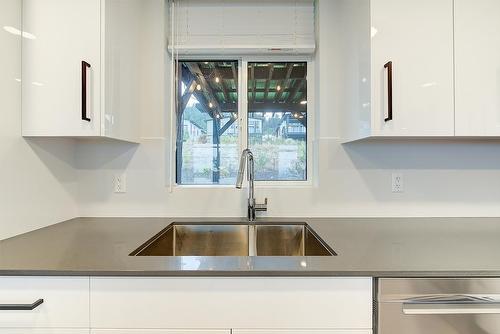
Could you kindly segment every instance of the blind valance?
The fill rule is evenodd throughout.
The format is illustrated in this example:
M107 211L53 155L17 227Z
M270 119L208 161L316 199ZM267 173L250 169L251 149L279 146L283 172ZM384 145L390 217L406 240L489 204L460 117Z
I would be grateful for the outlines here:
M315 42L314 0L175 0L170 3L171 23L171 32L169 40L169 51L174 50L180 54L227 54L265 54L272 53L309 54L315 51Z

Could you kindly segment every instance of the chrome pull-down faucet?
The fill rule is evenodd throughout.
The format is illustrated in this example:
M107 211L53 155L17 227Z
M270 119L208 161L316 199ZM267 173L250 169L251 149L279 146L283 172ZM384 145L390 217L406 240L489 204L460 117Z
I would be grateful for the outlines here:
M248 148L242 151L236 184L236 188L241 189L245 170L245 163L247 166L247 178L249 182L248 203L248 221L255 221L257 211L267 211L267 197L264 203L260 204L256 203L254 192L254 159L253 154Z

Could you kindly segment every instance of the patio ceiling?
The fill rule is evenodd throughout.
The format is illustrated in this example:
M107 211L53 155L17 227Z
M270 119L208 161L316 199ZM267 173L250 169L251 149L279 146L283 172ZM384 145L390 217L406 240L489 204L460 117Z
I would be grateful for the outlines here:
M307 100L307 64L303 62L262 63L248 63L248 106L250 112L281 112L285 111L296 112L306 112L306 106L300 102ZM182 73L182 80L187 89L181 101L185 106L191 95L195 95L203 110L212 116L217 112L237 112L238 88L238 73L236 63L231 61L212 61L208 62L196 61L184 61L179 63L179 73Z

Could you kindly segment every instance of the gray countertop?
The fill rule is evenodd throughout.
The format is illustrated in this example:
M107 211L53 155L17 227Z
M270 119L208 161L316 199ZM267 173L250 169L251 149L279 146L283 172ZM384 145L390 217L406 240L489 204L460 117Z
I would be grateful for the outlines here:
M469 277L500 276L500 218L363 218L265 219L276 222L307 222L339 255L330 257L135 257L127 255L172 222L195 222L201 220L193 218L78 218L15 237L0 242L0 275L119 275L152 276L362 276L385 277ZM217 221L216 219L203 219L203 221ZM228 218L219 221L236 221Z

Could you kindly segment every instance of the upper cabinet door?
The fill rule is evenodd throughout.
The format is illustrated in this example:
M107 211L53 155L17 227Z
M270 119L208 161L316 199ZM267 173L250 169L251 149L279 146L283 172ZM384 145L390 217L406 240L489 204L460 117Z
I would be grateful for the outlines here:
M455 0L455 48L456 92L455 98L456 104L456 136L500 136L500 0Z
M101 9L100 0L23 0L23 72L22 76L23 96L23 136L100 136L100 85L101 75L100 71ZM84 95L86 99L86 107L85 111L87 120L83 119L82 107ZM86 75L86 85L83 86L82 77ZM83 61L89 65L82 66Z
M372 128L374 136L454 136L453 78L453 0L371 0L372 68ZM389 114L392 104L392 120ZM470 7L476 4L472 1ZM392 87L392 102L390 95Z

